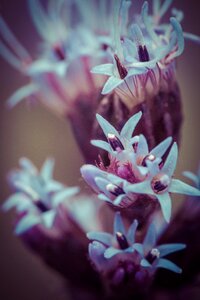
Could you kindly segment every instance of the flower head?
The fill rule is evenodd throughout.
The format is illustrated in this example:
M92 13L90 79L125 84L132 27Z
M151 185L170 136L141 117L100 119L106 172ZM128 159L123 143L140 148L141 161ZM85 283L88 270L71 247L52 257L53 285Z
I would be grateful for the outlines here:
M135 243L134 248L140 253L141 257L140 265L145 268L149 269L150 271L154 271L158 268L164 268L172 271L177 273L181 273L182 271L178 266L169 260L164 258L163 257L171 253L184 249L187 245L179 243L175 244L170 244L156 245L157 236L155 227L153 223L149 226L149 227L146 235L142 244L139 243Z
M129 229L126 233L126 231L119 212L117 212L115 216L114 224L113 229L113 234L102 232L89 232L87 235L88 238L93 241L97 241L107 247L106 248L104 254L105 258L109 259L118 254L133 253L134 251L133 245L135 241L135 234L138 224L137 220L134 220Z
M15 229L16 234L21 234L38 224L42 224L45 228L52 228L59 204L78 193L79 189L76 187L66 187L62 184L52 178L54 163L53 159L46 159L39 173L38 171L31 161L26 158L20 158L20 170L13 171L10 175L10 182L15 191L15 193L9 197L2 207L5 211L15 207L20 216L20 218Z

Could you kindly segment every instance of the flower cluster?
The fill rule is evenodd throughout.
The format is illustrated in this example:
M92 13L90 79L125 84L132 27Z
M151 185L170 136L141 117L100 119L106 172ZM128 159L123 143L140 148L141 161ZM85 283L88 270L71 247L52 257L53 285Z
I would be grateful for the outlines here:
M110 203L115 206L125 208L131 206L134 210L137 197L137 194L142 195L148 201L158 200L165 220L169 223L171 215L171 202L170 193L176 193L196 196L200 196L199 190L179 180L173 178L178 156L178 148L176 143L174 142L166 158L162 158L169 148L172 141L171 137L166 139L153 149L149 150L147 142L144 136L142 135L132 137L133 131L137 124L141 116L141 111L130 118L119 133L112 125L99 115L97 115L97 119L106 137L108 142L94 140L92 144L109 152L110 166L104 166L102 161L98 167L91 165L84 165L81 169L82 175L88 184L99 194L99 198Z
M17 39L0 15L0 55L28 79L28 84L17 90L8 100L8 104L11 108L25 98L36 99L59 115L69 119L75 137L86 162L81 168L82 177L95 193L79 194L79 187L68 187L53 178L54 160L48 157L39 171L28 158L21 158L19 162L20 168L11 172L9 176L9 182L14 192L6 201L2 207L5 212L15 207L17 216L15 233L49 265L68 280L73 299L104 299L109 300L141 298L146 299L157 283L156 275L160 267L178 274L182 273L183 261L176 261L176 256L167 257L171 254L187 248L182 252L187 254L197 236L192 232L191 237L184 239L185 219L177 214L170 223L172 212L171 193L200 196L200 178L189 171L183 174L193 181L196 187L174 178L178 155L178 148L182 115L181 97L176 79L176 59L183 53L186 38L199 43L200 38L192 34L183 31L181 24L183 12L173 8L169 24L162 21L173 0L152 0L152 11L147 1L142 5L140 14L133 12L133 1L125 0L68 0L48 1L47 6L39 0L28 0L32 20L42 40L42 48L36 58L25 49ZM192 216L198 219L200 209L195 210L197 204L192 204L187 222L190 228ZM194 202L198 203L199 198L194 198ZM175 229L175 235L169 235Z

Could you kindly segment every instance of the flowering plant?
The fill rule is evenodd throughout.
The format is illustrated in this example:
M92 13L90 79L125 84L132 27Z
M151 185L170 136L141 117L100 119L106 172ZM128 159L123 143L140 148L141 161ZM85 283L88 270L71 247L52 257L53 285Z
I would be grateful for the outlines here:
M29 159L23 157L19 161L20 168L11 172L7 179L14 193L5 201L2 207L4 211L15 208L17 216L14 231L16 235L51 267L56 270L68 281L73 299L103 299L107 300L128 299L148 299L158 299L159 292L170 299L175 285L183 298L182 289L198 279L199 271L195 266L195 259L199 260L196 229L191 235L189 228L194 222L198 222L200 214L199 200L200 194L199 176L187 171L183 174L193 181L191 185L173 177L177 164L182 118L182 105L176 70L176 60L183 53L186 39L199 43L200 37L183 31L181 24L183 13L176 9L172 9L172 16L167 24L162 19L172 4L171 0L153 0L151 13L149 3L145 0L140 13L134 13L134 1L124 0L79 0L73 1L69 0L49 1L46 8L39 0L28 0L32 18L36 28L42 39L42 48L37 58L33 58L17 39L2 17L0 17L0 55L28 79L28 84L18 89L7 101L7 105L12 108L24 99L31 101L35 99L53 112L69 121L75 138L84 158L85 164L80 168L81 176L91 189L86 193L78 187L69 187L53 178L54 159L48 157L39 172ZM174 193L190 196L173 215L171 195ZM170 281L170 270L173 274L174 286ZM169 279L168 290L162 283ZM92 7L94 14L88 16L88 12Z

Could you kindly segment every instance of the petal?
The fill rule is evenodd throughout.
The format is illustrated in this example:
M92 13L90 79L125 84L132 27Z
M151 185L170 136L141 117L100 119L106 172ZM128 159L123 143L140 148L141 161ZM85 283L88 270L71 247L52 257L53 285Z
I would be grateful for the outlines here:
M193 173L188 171L184 171L183 174L183 175L193 181L198 188L199 185L199 180L198 176Z
M24 169L23 170L27 171L29 173L34 174L32 175L37 175L38 173L38 171L34 164L27 158L26 157L22 157L21 159L20 157L19 163L20 167Z
M55 162L54 159L53 159L50 158L46 160L43 165L40 171L40 174L44 180L48 181L49 180L52 178L54 166Z
M109 259L116 255L120 253L123 253L123 251L119 249L116 249L112 247L109 247L109 248L105 250L104 255L105 258Z
M109 64L111 63L107 64L103 64L96 66L93 68L92 68L91 72L93 73L106 75L111 76L113 75L113 66L114 68L113 64Z
M174 252L179 251L187 247L186 246L185 244L178 243L174 244L176 243L172 244L166 244L155 247L159 250L160 254L160 257L162 257Z
M103 200L101 201L105 201L111 203L113 202L104 194L98 194L98 199Z
M5 202L2 206L3 211L7 211L15 207L18 207L25 197L25 195L21 193L17 193L15 194L10 196Z
M98 168L92 165L86 164L88 165L83 165L80 169L82 176L89 186L91 186L92 190L93 188L95 192L99 193L99 189L95 181L95 177L103 177L103 179L106 175L106 172L102 171Z
M100 191L104 193L108 197L110 196L110 192L106 189L106 187L110 182L106 179L99 177L95 177L95 180L96 184Z
M188 195L196 196L200 196L200 190L198 190L198 189L191 186L185 183L180 180L174 179L172 179L171 182L169 189L170 192L183 194Z
M143 244L138 243L134 243L133 246L134 249L142 256L144 256L144 253Z
M150 182L151 181L147 180L145 181L144 181L140 183L127 185L124 189L126 193L130 192L135 193L144 194L155 195L154 192L153 192L151 187Z
M179 56L183 53L184 49L184 41L183 32L182 28L180 24L176 19L177 18L172 17L171 19L170 17L170 21L173 28L176 34L178 42L178 50L177 50L170 55L168 59L169 60L171 60L178 56Z
M48 211L42 214L43 225L47 228L49 228L50 229L53 225L54 220L56 215L56 211L55 210L52 210Z
M97 120L103 131L107 139L108 134L112 134L116 135L120 140L120 136L117 130L105 119L101 116L101 115L97 114L96 115Z
M16 91L15 92L7 101L7 103L8 107L12 108L13 107L20 102L26 98L38 92L39 88L36 84L31 83L31 84L26 85L20 88Z
M96 140L91 140L91 143L92 145L102 149L110 153L111 151L112 153L112 150L109 144L110 143L104 142L106 141Z
M114 236L116 232L119 232L123 234L123 235L127 235L126 234L123 222L121 217L120 212L116 212L114 222L113 230Z
M144 267L152 267L150 263L145 259L143 258L140 263L141 266Z
M87 233L88 240L89 239L95 241L101 242L102 243L108 246L110 246L112 243L113 236L111 234L104 232L91 232Z
M170 151L168 155L166 160L162 169L162 173L163 172L170 176L171 178L174 173L176 166L178 155L178 149L176 141L172 146Z
M154 223L151 223L149 226L147 233L143 242L143 244L145 255L155 246L156 242L156 229Z
M135 219L129 228L127 235L127 238L131 245L135 242L135 233L138 226L138 221L136 220Z
M157 267L155 268L164 268L172 271L176 273L182 273L182 269L177 266L177 265L170 261L166 259L160 258L162 259L159 259L155 266Z
M28 214L24 216L17 224L16 229L15 227L15 232L17 235L21 235L22 234L28 230L32 227L40 223L41 221L40 217L36 215L35 215Z
M112 203L117 206L119 206L124 198L126 198L126 195L123 194L116 197L116 198Z
M172 141L172 137L169 137L167 138L153 149L152 149L150 153L151 153L155 156L158 157L162 157L165 153L169 147Z
M171 199L169 193L165 192L164 194L158 194L156 195L159 201L161 208L164 218L167 221L165 222L169 222L171 217L171 208L172 210L171 203Z
M119 86L120 84L124 82L124 80L118 78L113 76L111 76L106 82L103 88L102 93L104 95L105 95L109 93Z
M79 188L77 187L68 187L64 189L60 191L59 191L54 195L52 197L52 206L55 207L57 206L64 201L70 198L71 197L72 197L79 192Z
M142 116L142 112L141 111L136 114L135 114L130 118L129 119L125 124L122 129L120 133L120 136L126 138L127 140L131 139L132 136L135 129L135 128L140 120Z
M147 155L149 152L148 144L146 138L145 139L144 135L140 135L139 138L139 140L137 148L137 154L140 155Z

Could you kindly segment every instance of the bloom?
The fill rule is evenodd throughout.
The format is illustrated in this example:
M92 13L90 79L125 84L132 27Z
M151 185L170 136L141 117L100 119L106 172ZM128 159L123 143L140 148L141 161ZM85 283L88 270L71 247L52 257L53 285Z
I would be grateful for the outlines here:
M165 244L156 246L156 241L157 239L155 225L152 223L149 227L146 235L142 244L138 243L134 243L134 248L140 253L141 257L140 265L145 268L149 269L151 271L156 270L156 268L164 268L172 271L177 273L181 273L182 271L179 267L169 260L164 258L163 257L171 253L184 249L187 245L179 243L175 244Z
M21 168L20 170L13 171L10 175L10 182L15 191L15 193L9 197L3 205L3 209L6 211L15 207L20 217L15 229L15 234L21 235L32 227L36 225L40 224L47 228L52 228L57 212L57 208L59 204L74 196L79 191L79 187L66 187L62 184L52 178L52 176L54 165L54 160L48 159L45 161L40 171L38 171L31 161L26 158L21 158L19 163Z

